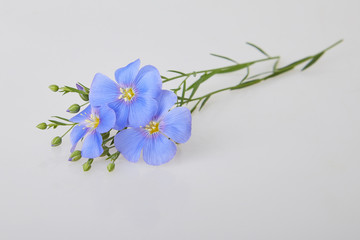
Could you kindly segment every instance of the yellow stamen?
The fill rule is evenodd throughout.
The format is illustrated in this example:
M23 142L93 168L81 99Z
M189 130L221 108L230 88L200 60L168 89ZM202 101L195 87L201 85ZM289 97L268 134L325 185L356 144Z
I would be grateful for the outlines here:
M146 130L151 134L155 134L153 133L159 132L159 122L152 121L147 125L145 126L145 130Z
M100 120L98 116L94 114L91 114L89 119L86 119L85 122L87 123L86 127L94 129L96 129L99 124Z
M132 99L135 95L135 93L133 89L131 88L120 88L120 92L122 93L119 97L119 99L124 99L126 101L131 101Z

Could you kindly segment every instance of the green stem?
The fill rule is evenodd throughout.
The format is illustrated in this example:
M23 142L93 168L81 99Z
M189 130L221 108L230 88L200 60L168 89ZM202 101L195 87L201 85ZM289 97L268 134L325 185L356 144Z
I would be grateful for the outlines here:
M210 69L206 70L196 71L179 75L171 78L167 78L162 82L164 83L177 79L184 77L196 76L198 74L206 73L211 72L222 73L226 73L240 70L235 67L239 67L247 65L250 65L261 62L266 61L277 59L281 58L278 56L275 57L271 57L257 60L243 63L236 64L225 67Z
M285 73L293 69L297 66L306 62L308 63L301 69L304 70L311 66L327 51L331 49L342 42L344 40L340 40L318 53L304 58L303 58L285 66L280 68L277 67L280 57L270 57L249 62L232 65L225 67L199 71L184 74L180 72L177 72L181 75L170 78L165 78L164 83L173 80L181 78L185 78L179 85L176 91L180 90L182 88L181 96L178 96L179 104L181 106L197 100L197 102L191 111L194 111L201 102L200 109L204 106L207 101L212 95L228 90L235 90L243 88L259 83L263 81ZM193 97L200 85L216 74L220 74L225 73L238 71L245 68L247 69L247 73L239 83L233 86L224 88L211 92L199 97ZM276 59L271 71L269 71L251 76L249 78L249 68L252 64ZM197 74L202 74L190 87L186 88L186 82L189 77ZM185 92L190 91L191 89L191 93L189 97L185 97ZM264 75L264 77L259 77Z
M72 124L72 126L60 137L62 138L75 127L76 123Z

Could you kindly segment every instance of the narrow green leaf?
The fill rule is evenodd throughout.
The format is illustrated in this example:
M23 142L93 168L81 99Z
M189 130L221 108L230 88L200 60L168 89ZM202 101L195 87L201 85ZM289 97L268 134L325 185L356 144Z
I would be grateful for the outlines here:
M302 71L306 70L308 68L318 61L320 57L325 53L323 52L320 53L314 56L311 60L311 61L308 62L302 69Z
M52 120L48 120L51 122L55 124L65 126L70 124L63 123L58 121Z
M231 88L231 90L239 89L247 87L253 85L262 81L261 79L256 79L258 80L254 80L242 83L236 86Z
M191 113L193 113L196 109L198 105L201 101L203 99L198 100L198 101L195 105L191 110Z
M204 99L202 102L202 104L200 106L199 111L200 111L209 99L211 95L210 95L205 98Z
M71 121L65 118L57 116L52 116L52 117L60 119L68 122L73 123Z
M268 54L263 50L259 47L252 43L249 42L245 43L255 48L263 54L268 57L270 57L270 55Z
M278 68L276 72L284 72L290 70L303 63L307 61L313 57L305 57L305 58L298 60L281 68Z
M180 106L182 106L184 101L185 94L186 90L186 79L183 83L182 95L181 96Z
M168 72L176 73L180 75L185 76L186 74L182 72L174 70L168 70Z
M87 95L88 94L84 91L79 90L68 86L63 86L65 87L59 88L63 91L68 92L75 92L81 94Z
M240 64L236 65L223 68L219 69L215 71L214 72L218 74L220 74L232 72L240 70L246 68L250 66L255 63L243 63L245 64Z
M246 74L240 82L240 85L242 83L248 78L250 71L249 67L245 68L247 69L247 73Z
M217 73L214 71L210 73L209 74L205 73L197 80L189 87L186 89L189 90L193 88L199 87L200 84L204 82L211 77Z
M215 57L221 58L232 62L236 64L238 64L238 62L236 62L236 61L232 59L221 55L211 53L209 54Z

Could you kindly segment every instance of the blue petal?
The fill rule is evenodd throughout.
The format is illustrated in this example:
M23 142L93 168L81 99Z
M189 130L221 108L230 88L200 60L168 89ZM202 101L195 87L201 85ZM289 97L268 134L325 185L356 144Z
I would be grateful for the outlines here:
M86 136L84 140L81 153L82 157L87 158L94 158L98 157L102 154L103 150L102 145L102 139L101 134L96 131L93 131Z
M160 123L159 127L162 132L173 140L178 143L185 143L190 138L191 134L191 122L192 120L190 110L185 107L177 107L172 110L165 115L163 119Z
M108 103L116 101L120 95L120 89L118 85L116 83L106 76L100 73L97 73L94 78L90 89L89 98L91 105L95 106L99 106L108 104Z
M116 130L121 130L128 126L129 109L129 105L122 100L119 100L115 102L109 104L109 107L113 109L115 112L116 116L116 120L115 125L113 128Z
M88 119L91 113L91 105L90 105L87 107L81 112L70 119L71 122L78 123L84 122L87 118Z
M143 158L145 162L151 165L160 165L165 163L169 161L175 156L177 149L175 144L170 140L161 134L152 134L154 135L150 135L145 144L143 152Z
M126 87L124 86L129 86L130 83L133 82L139 70L140 64L140 60L138 59L133 62L122 68L117 69L115 72L115 79L119 84L120 85Z
M84 137L88 130L88 128L83 127L85 126L80 126L78 125L74 127L70 134L70 140L72 145L71 152L73 152L79 140Z
M162 117L165 113L166 114L177 101L177 96L172 91L166 90L162 90L160 93L159 97L156 99L158 102L158 108L156 116L158 118Z
M116 118L115 113L112 109L105 105L98 109L99 119L99 124L96 129L99 133L103 133L108 131L112 128L114 127Z
M144 96L145 97L139 96L131 102L129 114L129 126L135 127L144 126L148 124L151 121L155 114L157 110L157 101L150 97Z
M140 157L141 151L143 147L144 143L146 139L146 135L145 131L139 128L129 128L131 129L126 129L120 132L115 136L114 141L116 149L129 161L132 162L137 162Z
M137 90L140 95L146 94L151 96L153 98L157 98L157 97L160 93L162 87L162 83L161 78L159 72L154 66L148 65L140 69L140 70L134 82Z

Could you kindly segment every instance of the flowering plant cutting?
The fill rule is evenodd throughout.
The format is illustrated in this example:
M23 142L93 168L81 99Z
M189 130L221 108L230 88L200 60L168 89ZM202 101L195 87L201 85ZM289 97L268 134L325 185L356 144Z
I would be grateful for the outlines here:
M46 123L37 124L37 128L44 130L61 126L69 128L62 136L55 137L50 144L54 147L58 146L62 143L62 139L69 131L72 146L69 161L77 161L84 157L88 159L83 165L83 171L90 171L94 158L103 157L110 162L107 167L109 172L114 171L116 159L121 155L130 162L137 162L142 154L143 160L149 165L160 165L169 161L176 155L177 145L188 141L191 135L191 114L197 109L201 110L212 95L225 91L241 89L261 82L287 72L302 64L306 65L301 70L309 68L327 51L342 42L342 39L319 53L306 57L279 68L280 56L271 56L257 46L251 43L247 43L261 52L265 57L257 60L241 63L227 57L215 54L211 55L233 62L229 66L206 70L185 73L173 70L168 70L173 76L168 77L162 76L154 66L148 65L141 67L139 59L115 71L115 81L100 73L96 74L89 88L80 83L76 83L76 87L51 85L49 87L53 92L70 93L78 94L85 103L81 105L73 104L66 111L72 114L78 114L69 119L64 117L55 116ZM197 97L197 91L202 84L215 75L233 72L244 71L244 76L236 85L220 89ZM258 63L268 61L274 62L271 69L262 73L250 74L250 67ZM169 81L179 81L178 87L170 90L163 90L161 86ZM183 105L192 105L191 110ZM76 146L82 141L81 147Z

